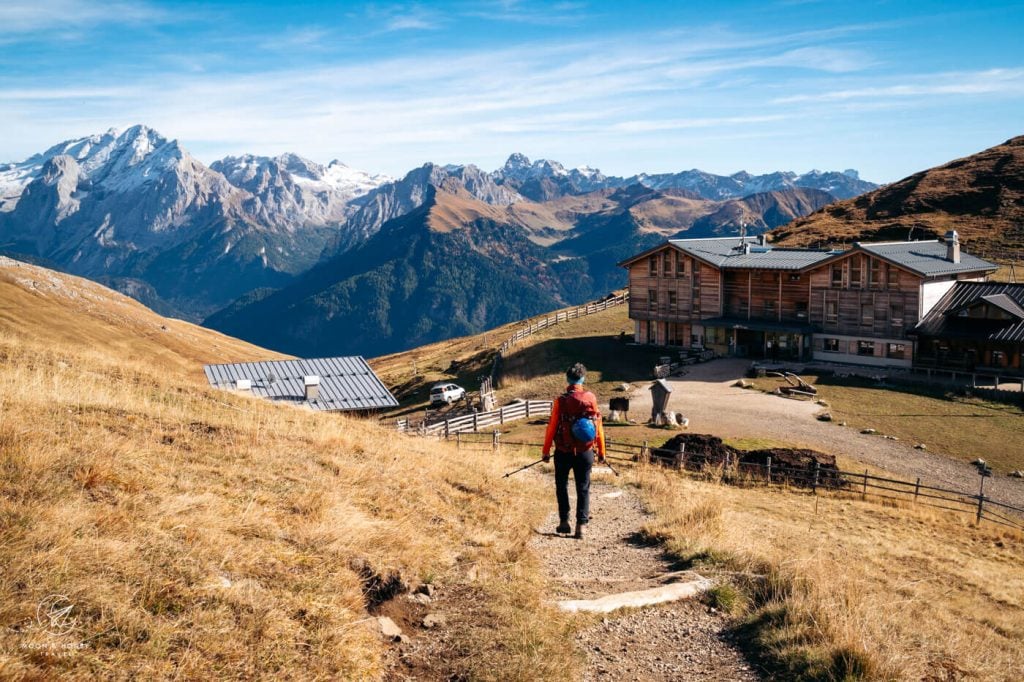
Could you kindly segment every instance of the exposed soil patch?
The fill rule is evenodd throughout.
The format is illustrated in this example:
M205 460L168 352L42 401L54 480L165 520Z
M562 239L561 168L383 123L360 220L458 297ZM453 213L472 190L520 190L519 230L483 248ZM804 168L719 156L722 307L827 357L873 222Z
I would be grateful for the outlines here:
M774 448L745 451L735 448L724 443L721 438L707 434L693 434L684 433L675 436L658 448L652 449L652 456L666 463L672 462L676 452L684 452L687 456L683 462L688 469L698 470L708 465L715 466L737 464L740 471L745 471L754 475L766 476L768 462L772 465L772 479L778 481L785 480L798 485L809 485L817 468L819 482L835 486L842 484L834 456L808 449L796 448Z

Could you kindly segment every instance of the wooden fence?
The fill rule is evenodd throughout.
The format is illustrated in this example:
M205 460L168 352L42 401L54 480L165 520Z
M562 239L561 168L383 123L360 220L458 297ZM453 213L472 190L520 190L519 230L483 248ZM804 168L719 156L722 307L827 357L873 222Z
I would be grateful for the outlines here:
M499 348L491 369L490 377L495 384L499 382L501 365L505 355L515 346L528 337L540 331L564 322L597 313L628 302L629 294L628 290L620 294L605 299L599 302L591 303L555 313L542 318L528 321L510 337L503 342Z
M913 481L873 475L867 470L856 472L821 467L817 464L813 467L802 468L780 465L767 458L765 464L731 461L714 462L703 453L669 450L651 447L646 443L639 445L606 440L606 455L608 459L639 463L654 462L703 475L710 474L723 483L740 486L773 485L795 486L815 493L824 492L842 495L851 495L866 499L897 501L936 508L947 511L970 514L978 524L984 521L1024 531L1024 509L994 499L984 493L985 477L980 476L979 491L975 493L924 484L919 477ZM500 441L500 434L490 433L472 434L463 433L458 435L459 445L473 443L472 437L481 437L495 449L501 446L542 447L539 443Z
M414 433L419 435L448 437L457 433L472 432L525 418L546 417L551 413L552 401L522 401L508 405L496 410L485 412L478 412L436 422L414 424L406 419L397 420L396 425L400 432Z

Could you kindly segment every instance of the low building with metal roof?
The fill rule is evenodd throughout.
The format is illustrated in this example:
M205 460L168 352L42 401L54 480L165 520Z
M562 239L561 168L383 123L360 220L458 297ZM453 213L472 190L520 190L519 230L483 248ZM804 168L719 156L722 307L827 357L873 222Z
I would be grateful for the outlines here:
M398 402L369 366L362 356L339 357L205 365L204 371L211 386L222 389L248 392L267 399L301 405L317 411L364 412L397 407Z
M981 370L1022 374L1024 365L1024 284L989 282L957 282L908 335L917 338L918 352L914 363L919 366L971 370Z

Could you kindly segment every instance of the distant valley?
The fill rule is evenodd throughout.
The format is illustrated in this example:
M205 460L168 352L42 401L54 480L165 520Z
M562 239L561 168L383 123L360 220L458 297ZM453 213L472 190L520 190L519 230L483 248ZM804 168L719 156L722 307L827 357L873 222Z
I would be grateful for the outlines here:
M716 175L697 170L616 178L587 167L568 169L557 162L513 154L500 169L488 172L471 165L424 165L397 179L353 169L338 161L323 165L295 155L229 157L205 166L176 142L142 125L61 143L22 162L0 165L0 252L95 279L137 299L161 313L182 317L291 353L383 353L479 330L549 309L598 297L625 281L615 262L668 236L758 234L877 187L853 171Z

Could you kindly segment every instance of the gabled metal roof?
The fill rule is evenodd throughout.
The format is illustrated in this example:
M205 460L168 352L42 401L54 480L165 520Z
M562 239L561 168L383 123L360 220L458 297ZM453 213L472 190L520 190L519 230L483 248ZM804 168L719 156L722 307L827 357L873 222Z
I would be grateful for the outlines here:
M804 249L774 247L770 244L764 245L759 244L756 238L745 238L751 252L744 254L743 241L738 237L691 239L673 239L634 256L618 264L623 267L666 247L670 246L719 269L741 269L802 270L814 265L832 256L834 252Z
M860 243L855 244L855 248L889 261L926 277L933 276L974 272L994 271L999 266L962 251L959 264L947 259L947 244L937 241L917 241L912 242Z
M1024 342L1024 321L1012 308L1024 311L1024 284L1014 284L991 282L957 282L938 302L913 330L910 335L965 338L996 341ZM960 317L956 313L982 302L991 303L1011 313L1016 319L999 320L965 317Z
M328 411L369 410L395 407L399 404L361 356L205 365L204 371L212 387L234 391L238 380L251 380L251 393L272 400L281 400L306 405L315 410ZM319 395L315 401L305 401L305 376L320 376Z

